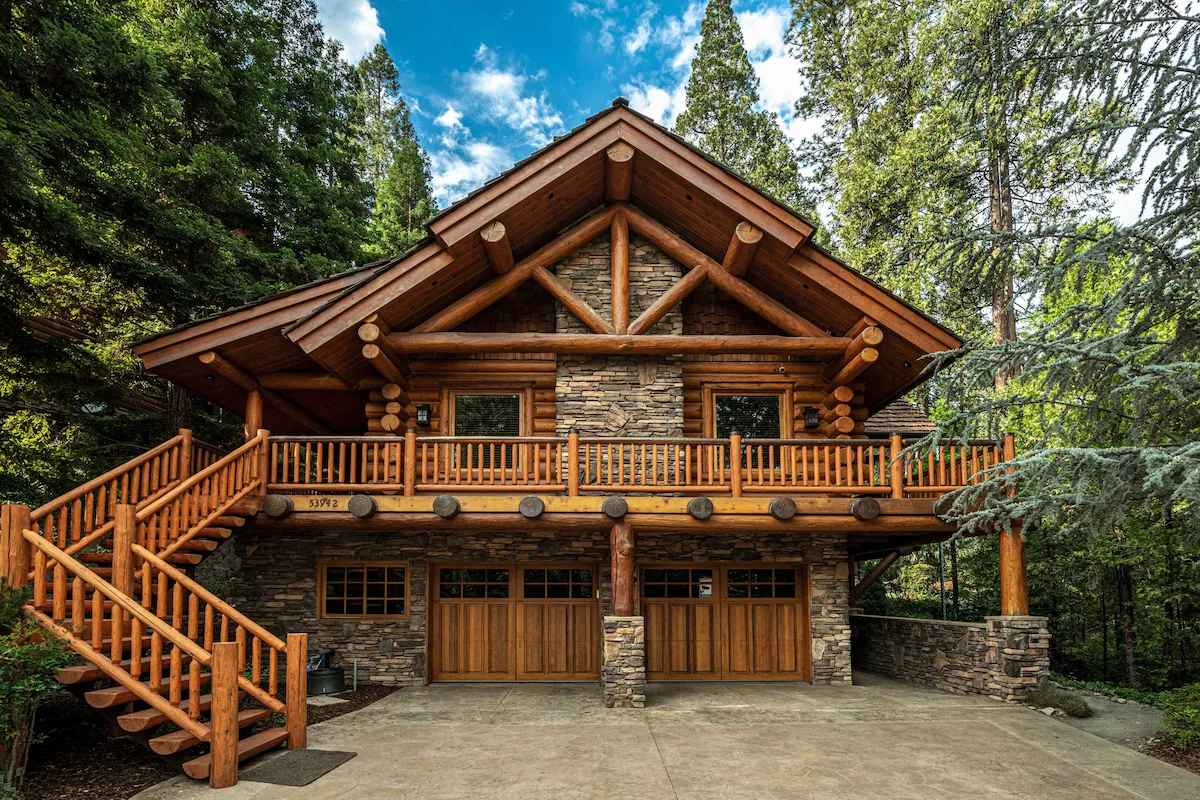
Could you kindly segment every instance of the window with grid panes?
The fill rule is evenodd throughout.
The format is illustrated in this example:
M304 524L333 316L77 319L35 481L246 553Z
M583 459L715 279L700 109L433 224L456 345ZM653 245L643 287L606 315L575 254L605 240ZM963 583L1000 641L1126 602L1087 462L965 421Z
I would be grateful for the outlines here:
M713 597L714 569L705 567L685 568L647 568L642 572L643 596L649 598L707 599Z
M781 395L776 394L768 395L715 395L713 399L714 404L715 428L715 438L727 438L733 433L739 433L745 439L776 439L781 437Z
M594 597L594 570L587 568L524 568L523 573L523 597L527 599L590 599Z
M322 602L321 613L323 617L388 618L405 616L407 609L407 563L341 562L321 565Z
M480 568L443 568L439 570L439 597L446 599L507 599L509 595L509 582L510 570L506 568Z
M798 571L794 568L731 568L726 571L726 597L730 599L792 598L797 596Z
M479 394L454 393L453 398L454 436L475 436L499 438L517 437L521 435L521 395L516 393ZM498 468L502 459L504 467L511 467L516 448L484 445L478 446L470 454L470 464L463 466L491 468L495 459ZM469 457L464 451L461 458L465 460Z

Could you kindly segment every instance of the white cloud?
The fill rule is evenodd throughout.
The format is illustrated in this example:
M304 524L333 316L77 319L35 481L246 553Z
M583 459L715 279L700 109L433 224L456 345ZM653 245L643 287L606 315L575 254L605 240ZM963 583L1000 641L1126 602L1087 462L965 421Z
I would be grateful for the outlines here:
M624 49L631 55L636 54L646 47L650 40L653 30L651 23L657 12L657 6L650 2L639 17L635 28L625 43Z
M461 119L463 115L455 109L452 105L448 104L446 110L434 120L435 124L444 127L452 129L462 127Z
M531 75L515 70L500 67L496 54L482 43L476 53L477 67L459 76L469 94L462 99L470 104L486 120L503 124L523 134L527 142L537 148L545 144L563 127L563 119L548 99L547 92L530 90L527 85L545 78L541 73Z
M384 39L384 32L379 23L378 12L369 0L317 0L318 15L326 34L330 37L339 40L343 45L343 58L349 62L356 62L369 52L375 45Z
M468 142L460 148L439 151L430 153L433 192L440 205L444 206L459 199L512 165L513 161L508 151L498 145L481 140Z
M665 87L639 82L622 84L622 92L630 102L632 108L669 127L674 124L675 118L685 109L686 79L672 87Z
M585 36L585 41L591 41L593 36L603 51L610 52L613 48L615 42L614 31L618 21L610 13L616 10L617 4L615 0L607 0L594 6L590 6L579 0L572 0L569 7L572 14L578 17L591 17L599 22L599 29L596 33L588 32Z

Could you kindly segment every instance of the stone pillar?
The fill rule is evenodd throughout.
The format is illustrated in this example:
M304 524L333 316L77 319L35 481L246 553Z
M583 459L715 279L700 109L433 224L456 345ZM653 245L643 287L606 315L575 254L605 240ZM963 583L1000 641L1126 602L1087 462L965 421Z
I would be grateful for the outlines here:
M986 659L989 672L988 681L988 693L1005 700L1022 700L1042 677L1048 677L1050 672L1048 618L1035 616L998 616L986 618L988 649Z
M605 616L602 621L603 644L602 663L602 675L605 706L611 708L643 708L645 704L646 672L645 653L645 621L643 616Z

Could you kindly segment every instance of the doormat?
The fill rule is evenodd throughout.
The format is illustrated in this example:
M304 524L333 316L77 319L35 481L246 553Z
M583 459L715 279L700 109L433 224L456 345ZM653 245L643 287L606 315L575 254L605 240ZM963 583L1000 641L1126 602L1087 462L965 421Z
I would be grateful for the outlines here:
M329 751L310 749L298 749L288 751L269 761L247 770L240 776L241 780L260 782L288 786L305 786L357 756L356 752Z

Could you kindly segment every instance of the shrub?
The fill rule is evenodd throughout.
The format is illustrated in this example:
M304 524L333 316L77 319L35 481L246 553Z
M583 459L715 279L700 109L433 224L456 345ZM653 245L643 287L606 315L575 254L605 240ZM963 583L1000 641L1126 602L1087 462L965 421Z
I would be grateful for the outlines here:
M1200 683L1195 683L1164 694L1162 706L1165 715L1163 726L1172 745L1180 751L1186 751L1194 747L1200 747Z
M1042 678L1037 685L1027 696L1027 702L1040 708L1051 707L1059 709L1070 716L1080 718L1090 717L1094 713L1091 707L1082 697L1053 685L1048 678Z
M41 701L59 689L54 673L67 662L68 654L60 641L45 635L45 631L24 617L22 608L31 596L28 588L14 589L0 578L0 788L0 798L7 798L5 791L16 793L22 783L30 746L34 743L34 722L37 708Z

